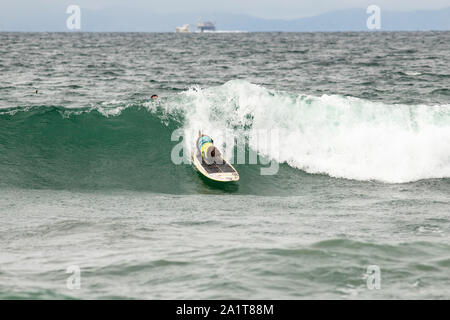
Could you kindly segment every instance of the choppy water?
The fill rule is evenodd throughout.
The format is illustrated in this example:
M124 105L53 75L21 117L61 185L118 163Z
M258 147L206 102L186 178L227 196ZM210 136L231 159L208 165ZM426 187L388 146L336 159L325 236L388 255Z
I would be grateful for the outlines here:
M188 34L34 34L0 33L0 298L363 298L450 298L450 32L422 33L310 33ZM250 139L245 148L247 163L235 165L241 176L239 183L225 188L205 183L189 164L176 165L171 162L171 151L179 141L170 141L173 131L181 130L188 151L199 128L211 135L220 146L230 138ZM280 164L276 175L260 175L263 164L248 165L251 152ZM251 141L263 130L279 133L277 151ZM381 289L370 290L367 286L367 267L374 265L381 269ZM77 265L81 271L81 289L67 289L67 267ZM156 102L149 99L154 92L161 97Z

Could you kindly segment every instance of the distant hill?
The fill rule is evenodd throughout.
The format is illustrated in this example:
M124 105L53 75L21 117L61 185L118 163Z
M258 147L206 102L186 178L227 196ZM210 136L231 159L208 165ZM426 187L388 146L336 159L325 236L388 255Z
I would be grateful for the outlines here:
M307 32L312 31L367 31L366 21L369 16L366 12L366 9L350 9L326 13L311 17L292 20L268 20L245 16L236 16L227 15L216 19L220 22L219 29L238 29L250 31L303 31ZM392 12L388 11L381 11L381 31L405 31L428 30L450 30L450 7L445 9L437 11Z
M291 20L271 19L265 19L239 14L207 14L203 13L163 15L142 10L124 7L112 7L100 10L90 10L81 8L81 31L117 31L174 32L175 27L188 23L192 25L192 31L199 16L217 20L217 30L237 30L254 32L267 31L308 32L313 31L367 31L366 22L368 15L365 8L344 10L326 13L316 16ZM0 12L0 31L68 31L66 27L66 20L69 15L65 13L66 7L51 7L47 9L16 13L5 11ZM449 30L450 30L450 7L442 10L426 10L406 12L381 11L381 31Z

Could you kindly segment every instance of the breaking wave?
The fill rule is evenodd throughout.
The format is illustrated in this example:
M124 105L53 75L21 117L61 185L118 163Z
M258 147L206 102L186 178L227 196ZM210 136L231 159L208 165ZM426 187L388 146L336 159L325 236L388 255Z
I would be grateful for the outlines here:
M245 138L249 141L246 151L253 150L260 155L281 164L281 177L260 177L250 165L238 165L242 184L253 185L265 182L279 183L279 179L301 180L307 174L325 174L332 177L359 180L374 180L389 183L403 183L425 179L450 177L450 105L392 105L336 95L311 96L298 93L278 92L240 80L232 80L221 86L203 89L195 87L156 101L111 101L83 108L69 108L54 106L31 106L0 109L0 185L6 186L62 188L120 188L149 189L160 192L187 192L198 179L190 166L177 166L171 162L171 149L179 142L171 140L172 131L179 129L185 131L184 142L189 150L199 129L212 136L220 147L227 142L223 133L231 133L233 139ZM277 132L276 143L271 146L255 142L260 131Z

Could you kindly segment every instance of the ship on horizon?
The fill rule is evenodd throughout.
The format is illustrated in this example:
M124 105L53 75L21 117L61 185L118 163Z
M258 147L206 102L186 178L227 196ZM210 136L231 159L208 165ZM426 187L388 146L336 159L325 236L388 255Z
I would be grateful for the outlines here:
M191 33L190 28L190 24L186 24L180 27L176 27L176 33Z

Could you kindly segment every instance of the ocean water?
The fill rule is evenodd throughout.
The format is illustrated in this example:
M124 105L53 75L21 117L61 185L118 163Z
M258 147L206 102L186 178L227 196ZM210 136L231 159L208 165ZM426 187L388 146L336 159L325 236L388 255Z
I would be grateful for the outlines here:
M450 299L450 32L361 33L241 33L225 34L79 33L0 33L0 299L66 299L385 299ZM188 162L198 129L210 135L235 163L243 151L244 161L235 165L242 179L234 185L220 186L203 181ZM271 146L258 141L261 133L277 133ZM180 165L172 161L177 146L183 147ZM278 169L273 175L261 175L272 164ZM160 99L150 100L151 94L158 94Z

